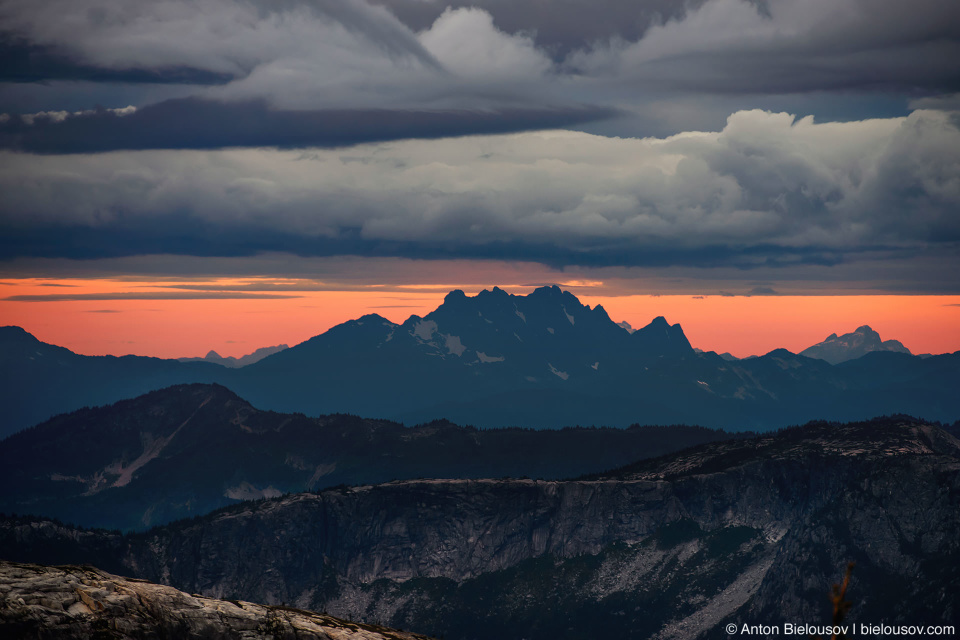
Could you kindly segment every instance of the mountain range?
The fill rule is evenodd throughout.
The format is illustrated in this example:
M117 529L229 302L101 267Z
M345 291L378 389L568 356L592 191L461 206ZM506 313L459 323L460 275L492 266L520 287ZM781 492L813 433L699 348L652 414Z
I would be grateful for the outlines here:
M585 306L574 296L555 287L542 287L525 296L510 295L498 288L471 297L453 290L434 312L396 324L375 314L348 321L306 341L236 370L205 362L181 362L151 358L82 356L41 342L18 327L0 329L0 401L8 410L0 427L3 436L60 413L128 398L176 383L217 382L263 409L317 415L341 412L411 423L445 419L480 427L523 426L539 428L575 425L694 424L731 430L767 430L814 419L855 420L888 413L905 413L948 422L960 417L960 353L922 358L905 353L875 351L837 365L778 349L757 358L729 360L713 352L697 353L680 327L659 316L647 326L631 332L611 320L603 308Z
M17 562L86 563L208 597L280 603L452 639L727 638L726 625L828 624L831 618L830 584L839 582L849 561L856 562L846 599L853 603L846 620L853 623L907 625L960 623L960 508L960 441L937 426L902 416L848 424L815 423L753 438L710 443L573 480L491 479L427 479L331 489L239 504L204 516L133 534L73 528L50 520L8 516L0 519L0 555Z
M240 368L259 361L268 356L288 348L286 344L260 348L251 353L238 358L231 356L224 357L213 350L209 351L204 357L183 357L176 359L180 362L196 362L200 361L209 362L230 368Z
M49 516L87 527L142 529L179 518L196 516L235 502L342 485L372 484L401 479L519 477L559 479L595 472L702 443L731 437L724 432L692 427L568 428L559 430L503 429L480 430L438 421L410 428L394 422L340 414L315 417L260 411L220 385L195 384L171 387L112 405L67 413L0 441L0 512Z

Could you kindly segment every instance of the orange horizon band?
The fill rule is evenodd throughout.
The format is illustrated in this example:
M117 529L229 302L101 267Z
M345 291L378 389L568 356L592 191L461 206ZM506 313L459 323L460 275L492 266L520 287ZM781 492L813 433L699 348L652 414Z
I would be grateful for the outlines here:
M431 285L413 290L319 291L288 289L257 291L254 295L287 297L229 298L250 293L225 290L218 293L226 298L204 299L202 290L174 289L174 295L202 296L198 299L115 299L117 294L170 295L169 281L139 282L108 280L24 280L0 283L0 315L2 323L20 326L41 340L87 355L142 355L167 358L201 357L213 349L223 356L240 357L260 348L284 343L293 346L343 322L368 313L377 313L398 324L413 314L424 316L441 304L447 289ZM578 295L584 305L602 304L614 322L627 321L636 329L663 315L671 324L680 323L692 345L704 350L729 352L738 357L761 355L777 347L796 352L824 340L830 333L846 334L867 323L885 339L898 339L915 354L960 351L960 296L897 295L771 296L738 297L675 295L605 296L599 293ZM4 299L14 297L46 296L49 301L24 301ZM244 281L219 279L216 283L225 289ZM101 299L74 299L80 295Z

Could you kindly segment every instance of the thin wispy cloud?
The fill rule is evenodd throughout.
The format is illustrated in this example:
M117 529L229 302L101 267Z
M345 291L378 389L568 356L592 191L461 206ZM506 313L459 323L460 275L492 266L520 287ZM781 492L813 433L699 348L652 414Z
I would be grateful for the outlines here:
M85 301L140 300L176 300L231 299L277 299L302 297L291 295L278 295L236 292L232 293L211 291L212 292L123 292L71 294L30 294L7 296L3 300L13 302L62 302Z

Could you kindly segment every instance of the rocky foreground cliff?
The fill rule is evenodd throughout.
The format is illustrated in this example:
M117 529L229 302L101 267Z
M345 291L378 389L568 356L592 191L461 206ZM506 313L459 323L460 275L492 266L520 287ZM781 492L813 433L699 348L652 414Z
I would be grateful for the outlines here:
M0 636L7 638L42 638L54 640L89 638L100 640L182 638L205 638L211 640L274 640L292 638L299 640L430 640L426 636L341 620L331 616L284 607L264 606L248 602L220 600L184 593L173 588L117 576L86 566L53 567L0 561Z
M822 624L830 619L829 589L851 560L857 564L848 595L853 604L849 618L863 623L958 624L960 613L960 442L938 427L905 417L843 425L819 423L749 440L713 443L600 475L568 481L500 480L419 480L330 490L244 504L135 535L98 534L48 522L8 519L0 524L0 554L43 560L59 552L58 562L114 562L117 570L211 597L283 603L450 638L726 638L726 624Z

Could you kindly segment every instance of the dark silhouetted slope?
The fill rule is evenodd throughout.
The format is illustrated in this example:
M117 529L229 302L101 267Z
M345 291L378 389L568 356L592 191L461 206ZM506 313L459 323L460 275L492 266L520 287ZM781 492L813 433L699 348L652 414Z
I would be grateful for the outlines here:
M0 512L44 515L87 526L143 528L182 517L198 515L239 500L266 497L345 484L365 484L420 477L439 478L516 477L565 478L728 436L722 432L685 426L547 430L501 429L484 431L440 421L414 427L342 414L316 417L260 411L222 386L196 384L169 388L108 406L62 415L0 441Z
M133 356L82 356L64 348L43 343L20 327L0 327L0 405L4 406L0 420L0 438L64 412L84 407L105 404L174 384L186 382L214 382L223 368L207 363L182 363L172 360Z

